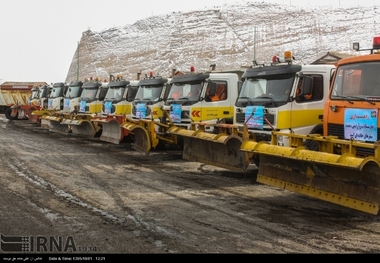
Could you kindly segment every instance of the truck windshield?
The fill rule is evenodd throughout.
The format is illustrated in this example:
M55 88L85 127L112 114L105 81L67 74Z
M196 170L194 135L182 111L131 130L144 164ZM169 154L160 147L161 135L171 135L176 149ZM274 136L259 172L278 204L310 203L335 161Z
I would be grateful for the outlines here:
M268 76L268 78L250 78L245 80L242 86L236 105L238 107L250 105L260 105L270 107L277 107L288 102L294 82L295 76L294 74L288 75L274 76Z
M63 88L59 87L54 87L51 92L50 97L51 98L53 98L62 97Z
M32 93L30 97L31 100L36 99L38 99L40 91L39 89L32 89Z
M176 103L178 103L184 105L190 105L195 103L199 101L203 83L173 83L173 85L172 85L166 101L167 104Z
M143 101L152 103L154 102L158 102L160 98L161 93L163 89L163 86L140 86L138 89L136 96L135 101L139 101L139 102Z
M122 98L126 88L125 86L121 87L110 87L107 92L106 96L104 100L107 101L121 101Z
M42 98L46 98L48 94L47 95L48 91L48 88L40 88L40 90L39 97Z
M342 100L342 99L349 100L361 100L365 99L372 100L380 100L380 62L368 62L366 63L357 63L346 65L342 65L337 69L335 79L332 87L331 94L331 99Z
M79 91L80 93L81 87L77 86L72 86L74 87L69 87L68 91L67 92L65 97L68 98L76 98L80 96Z
M80 99L84 101L93 101L95 100L96 92L97 94L97 89L92 89L94 88L90 89L87 88L83 89L83 90L81 94Z

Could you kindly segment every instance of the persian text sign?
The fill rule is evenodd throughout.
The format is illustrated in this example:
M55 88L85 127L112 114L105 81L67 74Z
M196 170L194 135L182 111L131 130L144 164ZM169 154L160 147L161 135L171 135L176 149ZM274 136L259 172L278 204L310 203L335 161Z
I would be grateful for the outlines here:
M346 109L344 117L344 139L351 139L364 141L368 141L372 142L377 141L377 132L378 114L378 110L366 109Z

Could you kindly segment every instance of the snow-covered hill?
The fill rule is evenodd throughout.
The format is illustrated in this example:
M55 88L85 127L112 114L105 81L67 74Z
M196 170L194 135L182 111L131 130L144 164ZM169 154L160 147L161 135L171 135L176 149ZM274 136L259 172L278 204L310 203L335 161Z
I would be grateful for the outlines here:
M90 77L108 78L110 74L116 75L120 74L127 79L136 79L138 71L145 75L152 70L158 75L169 77L173 69L188 71L191 66L195 66L198 72L208 70L210 65L215 63L218 69L229 69L252 65L253 59L260 63L269 63L271 58L275 54L282 56L284 51L291 50L296 59L295 63L305 64L310 63L329 52L338 52L356 54L352 49L352 42L360 42L362 47L371 47L373 36L380 35L380 6L370 7L342 7L323 6L319 7L307 6L303 7L252 2L241 4L228 5L189 12L175 12L164 15L154 16L138 21L132 25L105 30L101 32L84 31L78 49L74 56L65 82L75 81L79 75L80 80Z

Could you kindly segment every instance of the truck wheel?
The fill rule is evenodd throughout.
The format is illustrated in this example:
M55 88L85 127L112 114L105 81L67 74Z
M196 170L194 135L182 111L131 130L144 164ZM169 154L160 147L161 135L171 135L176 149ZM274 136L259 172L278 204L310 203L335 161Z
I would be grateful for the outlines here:
M319 145L317 141L313 140L305 140L304 145L305 148L312 151L319 151ZM318 125L309 133L312 134L318 134L322 135L323 133L323 128L319 125Z
M10 120L14 120L18 119L18 111L15 117L11 116L12 110L13 109L9 108L7 110L6 108L5 114L6 118Z
M319 143L318 145L317 141L311 140L306 140L304 144L305 148L312 151L319 151Z

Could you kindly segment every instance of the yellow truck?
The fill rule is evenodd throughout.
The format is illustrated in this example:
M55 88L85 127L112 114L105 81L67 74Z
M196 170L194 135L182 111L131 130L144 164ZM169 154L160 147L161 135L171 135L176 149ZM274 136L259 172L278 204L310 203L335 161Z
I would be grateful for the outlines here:
M73 107L75 110L69 115L65 115L66 117L62 120L61 124L70 126L72 134L80 135L87 137L99 137L102 131L102 128L99 122L92 121L92 118L102 111L103 102L109 88L108 82L102 82L104 83L96 81L92 82L85 82L82 87L82 91L77 103L78 105ZM76 103L72 101L69 103Z
M47 98L47 102L46 99L43 104L43 107L38 110L32 112L32 115L36 117L41 119L41 128L48 129L50 129L50 118L55 118L55 114L60 111L63 110L64 98L64 97L69 86L62 82L57 82L52 85L49 94Z
M121 124L125 122L127 117L129 117L132 113L132 103L136 95L138 88L138 81L134 80L130 81L121 79L120 77L117 77L108 83L108 89L102 104L101 112L91 117L91 121L94 126L97 125L101 126L101 131L99 139L102 141L106 141L111 143L118 144L129 136L129 131L121 127Z
M233 114L233 104L237 98L239 81L239 71L195 73L195 67L191 67L190 74L172 76L164 90L160 91L160 96L147 112L153 115L146 117L143 107L143 113L138 113L139 105L144 99L139 99L139 95L145 89L149 88L153 84L152 80L144 80L139 83L139 89L134 104L134 110L131 117L121 126L134 134L134 148L147 155L152 148L160 148L168 144L181 146L182 142L179 138L168 130L179 129L189 129L192 122L198 121L213 124L223 122L232 122ZM157 87L162 86L163 82L157 81ZM145 118L137 118L137 114L143 115Z
M330 82L335 66L331 65L299 65L293 64L291 52L285 52L283 62L276 61L267 65L254 65L246 70L242 76L243 83L236 100L233 103L233 124L222 124L212 125L216 132L210 134L207 130L210 125L206 123L192 123L192 128L187 130L181 129L171 129L170 132L183 138L184 144L183 158L238 171L245 171L250 164L254 163L258 166L260 162L258 155L244 153L240 148L243 142L249 141L270 143L272 131L280 131L287 133L313 134L323 132L323 118L324 104L328 95ZM289 145L288 136L279 136L276 144L281 145Z

